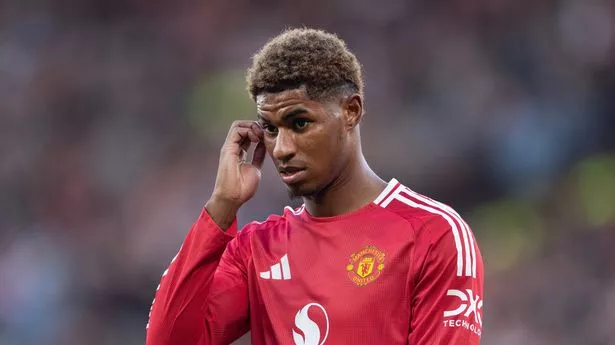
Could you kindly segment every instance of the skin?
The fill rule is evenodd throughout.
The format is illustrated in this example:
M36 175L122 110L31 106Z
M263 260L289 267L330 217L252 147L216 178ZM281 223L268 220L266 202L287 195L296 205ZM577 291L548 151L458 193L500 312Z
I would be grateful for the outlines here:
M317 217L329 217L351 212L364 206L376 198L386 185L368 166L361 149L359 125L363 115L363 102L360 95L354 94L337 97L328 101L317 101L309 98L303 87L274 93L264 93L257 96L258 121L235 121L222 148L214 192L205 207L214 221L223 229L227 229L232 223L239 208L255 194L260 180L262 163L267 153L282 176L301 170L299 178L287 185L290 195L302 198L310 215ZM253 162L244 162L241 158L251 143L257 143Z

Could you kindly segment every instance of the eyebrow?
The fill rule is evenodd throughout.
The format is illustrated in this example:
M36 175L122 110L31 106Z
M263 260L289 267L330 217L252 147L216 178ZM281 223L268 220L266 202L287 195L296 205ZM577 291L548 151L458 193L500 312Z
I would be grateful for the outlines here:
M285 122L292 118L297 116L308 112L308 110L304 108L300 107L300 108L293 109L293 110L287 113L282 116L282 121ZM261 114L257 113L257 117L260 121L267 122L271 122L270 120L261 115Z
M293 117L303 114L307 112L307 109L301 108L302 107L294 109L293 110L287 113L282 117L283 121L286 121Z

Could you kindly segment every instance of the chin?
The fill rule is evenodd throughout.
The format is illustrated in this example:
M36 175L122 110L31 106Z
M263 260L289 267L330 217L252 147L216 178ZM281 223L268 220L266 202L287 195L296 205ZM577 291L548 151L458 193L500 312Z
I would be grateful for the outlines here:
M300 186L295 186L287 185L287 191L290 198L294 200L305 196L309 196L311 193Z
M305 197L313 197L318 194L322 189L311 185L308 183L300 183L302 184L287 185L288 194L291 199L295 199Z

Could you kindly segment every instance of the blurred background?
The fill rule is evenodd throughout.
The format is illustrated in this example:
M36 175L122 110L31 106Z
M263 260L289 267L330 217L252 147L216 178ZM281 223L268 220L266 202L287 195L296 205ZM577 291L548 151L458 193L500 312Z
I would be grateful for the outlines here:
M256 111L245 90L244 74L253 53L284 28L305 25L333 31L345 39L364 66L367 115L361 127L366 157L385 180L395 177L417 191L454 206L474 228L487 268L482 345L615 345L615 2L611 0L475 0L387 1L380 4L363 0L234 1L88 0L0 0L0 345L71 345L143 344L148 312L158 281L212 190L220 146L233 119L253 119ZM258 195L241 210L240 224L278 212L290 201L269 160Z

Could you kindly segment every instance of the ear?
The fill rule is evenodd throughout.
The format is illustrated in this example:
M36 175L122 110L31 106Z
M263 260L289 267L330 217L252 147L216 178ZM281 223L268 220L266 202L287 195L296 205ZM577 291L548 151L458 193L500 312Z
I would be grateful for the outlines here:
M342 100L342 107L344 120L345 124L345 128L349 130L356 127L362 119L363 115L363 102L362 97L358 94L353 94L347 97Z

